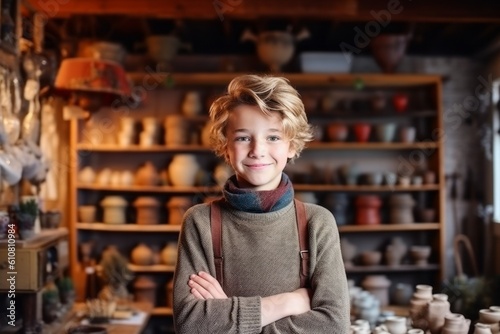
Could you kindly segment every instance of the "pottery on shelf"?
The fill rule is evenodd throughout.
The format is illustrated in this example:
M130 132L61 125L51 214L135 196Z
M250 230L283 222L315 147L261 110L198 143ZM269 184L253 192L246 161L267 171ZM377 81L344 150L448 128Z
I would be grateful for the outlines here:
M348 135L348 128L346 124L337 122L335 123L330 123L327 128L328 139L333 142L342 142L346 140Z
M389 303L389 288L392 282L384 275L367 275L360 285L366 290L373 294L380 302L381 307L387 306Z
M400 138L401 142L406 143L411 143L415 142L416 134L416 128L411 126L405 126L400 129Z
M419 210L420 220L425 223L431 222L435 222L436 218L436 210L433 208L420 208Z
M200 93L196 91L190 91L185 94L185 95L182 102L181 109L182 113L186 116L196 116L200 114L202 112L203 108Z
M172 196L167 203L168 215L168 224L176 225L180 225L182 223L183 217L187 209L189 209L193 204L191 198L187 196Z
M365 251L361 252L360 257L361 264L368 266L371 266L380 264L382 257L382 253L378 251Z
M176 242L168 242L162 250L160 255L161 259L161 262L166 265L175 266L175 265L177 261L177 249L178 247Z
M96 183L100 185L106 185L110 184L112 172L113 171L109 168L104 168L98 173L96 179Z
M416 203L411 194L392 194L389 199L390 211L390 224L410 224L414 223L413 208Z
M79 221L81 222L88 223L95 222L96 220L96 207L93 205L82 205L78 207L78 211Z
M356 224L361 225L376 225L381 223L380 209L382 202L379 196L373 195L361 195L356 198L355 204L356 206Z
M397 182L397 174L393 172L385 172L384 175L384 181L386 185L390 186L394 186Z
M136 209L137 216L136 219L136 224L159 224L159 207L160 203L156 198L152 197L145 196L141 196L134 201L133 205Z
M405 334L407 333L407 329L406 322L407 321L406 317L398 316L389 316L384 322L384 324L387 328L390 334Z
M415 264L419 266L424 266L428 264L428 259L431 253L431 247L429 246L411 246L410 249L410 255L414 260Z
M148 266L153 264L154 260L154 254L152 249L144 243L140 243L135 247L134 247L131 253L131 262L134 264L144 266Z
M343 193L328 193L323 200L322 205L329 210L334 216L337 225L339 226L344 225L348 223L347 211L348 205L348 199L347 194Z
M394 237L391 242L386 248L385 255L386 262L388 266L396 266L400 264L402 259L406 254L407 250L407 246L406 245L400 237Z
M134 294L134 300L139 303L142 302L148 303L153 306L157 305L156 304L156 291L157 285L155 281L151 277L144 275L139 275L133 284Z
M440 334L445 322L445 316L450 313L450 304L448 301L448 296L445 294L433 294L433 299L428 303L427 310L426 319L428 324L428 328L431 334Z
M378 140L382 142L392 142L394 139L396 131L397 125L396 123L382 123L384 124L379 124L375 125L375 130Z
M168 170L169 180L171 184L175 187L184 187L195 186L196 176L200 168L195 155L191 154L176 154L168 166Z
M157 186L160 182L160 178L158 172L156 168L151 161L146 161L136 172L134 178L134 184L142 186Z
M190 130L189 122L181 115L174 114L172 115L168 115L165 119L164 125L165 131L165 137L164 137L166 145L186 145L191 141L189 136Z
M79 171L78 176L78 181L83 184L91 184L95 182L96 178L96 174L92 167L88 166L85 167Z
M379 113L384 111L386 107L387 103L387 99L382 92L376 92L370 99L371 108L374 112Z
M372 126L371 124L367 123L357 123L353 125L353 131L357 142L362 143L366 142L369 140L371 132Z
M436 182L436 174L435 172L431 170L428 170L424 172L423 179L423 183L426 184L435 184Z
M104 211L103 218L103 223L118 224L126 224L126 208L128 203L123 197L119 196L106 196L100 203Z

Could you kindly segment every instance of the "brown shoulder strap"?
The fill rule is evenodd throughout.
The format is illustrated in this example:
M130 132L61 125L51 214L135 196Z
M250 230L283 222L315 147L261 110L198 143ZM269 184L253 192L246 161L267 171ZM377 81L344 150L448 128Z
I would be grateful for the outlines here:
M309 265L308 229L307 227L308 223L307 221L304 203L296 199L294 199L298 232L301 263L300 264L300 287L306 287L308 283Z
M216 278L221 286L223 286L223 268L222 243L222 226L221 213L219 205L219 200L213 200L210 205L210 217L212 241L214 256L214 260L216 272Z
M309 262L308 235L307 221L304 203L298 200L294 199L298 232L301 263L300 264L300 286L305 288L308 284ZM223 267L222 244L222 221L219 200L215 200L210 203L210 217L212 240L216 273L216 278L221 286L223 286Z

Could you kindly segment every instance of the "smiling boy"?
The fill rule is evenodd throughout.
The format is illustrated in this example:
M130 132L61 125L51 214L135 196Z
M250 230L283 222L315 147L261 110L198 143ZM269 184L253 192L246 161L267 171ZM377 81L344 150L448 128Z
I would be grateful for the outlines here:
M350 308L345 271L341 257L338 231L332 214L320 206L305 203L305 218L307 222L309 261L309 270L306 287L302 286L299 274L301 266L296 208L292 183L283 171L288 162L298 157L312 136L302 102L297 92L286 79L268 76L246 75L235 78L228 86L228 93L215 101L210 110L212 126L211 137L214 151L231 165L236 174L228 179L223 189L224 200L219 202L222 228L223 278L222 287L216 277L211 227L211 206L207 204L196 205L186 212L179 240L179 254L174 280L174 321L177 333L348 333Z

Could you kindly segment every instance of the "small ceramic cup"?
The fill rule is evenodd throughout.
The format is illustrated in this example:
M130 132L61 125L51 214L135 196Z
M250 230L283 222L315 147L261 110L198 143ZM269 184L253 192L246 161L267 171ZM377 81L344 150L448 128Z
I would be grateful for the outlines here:
M78 207L78 213L80 222L88 223L93 222L95 222L96 218L96 207L92 205L83 205Z

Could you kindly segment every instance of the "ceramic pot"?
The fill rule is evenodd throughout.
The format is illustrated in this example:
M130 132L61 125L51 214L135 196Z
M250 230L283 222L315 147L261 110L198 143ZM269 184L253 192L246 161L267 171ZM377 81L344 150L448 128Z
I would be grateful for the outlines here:
M445 322L445 316L450 313L450 304L448 301L448 296L445 294L434 294L432 300L428 303L426 319L427 319L429 331L433 334L440 334Z
M414 205L415 206L416 202L410 194L395 194L390 197L389 201L390 209L390 224L410 224L414 223L413 210Z
M328 125L327 130L329 140L333 142L342 142L346 140L348 135L348 128L346 124L342 123L332 123Z
M407 247L400 237L396 237L394 238L393 238L391 242L386 248L386 253L385 251L387 265L391 266L395 266L400 264L402 259L406 254L407 251Z
M363 288L373 294L379 301L381 307L387 306L389 303L389 288L392 282L384 275L368 275L362 282L361 284Z
M143 302L148 303L153 306L157 305L156 304L156 292L157 284L153 279L148 276L144 275L140 275L135 281L133 285L134 291L134 298L137 303Z
M109 168L103 168L97 175L96 180L97 184L105 186L105 185L109 185L111 180L112 170Z
M131 171L127 170L123 171L122 171L120 175L120 185L123 186L131 186L134 182L134 175Z
M93 205L83 205L78 207L78 211L79 221L85 223L91 223L96 221L96 207Z
M390 316L392 317L388 317L384 323L384 324L387 328L391 334L406 334L407 329L406 324L406 318L401 316Z
M407 111L409 98L407 94L403 93L398 93L392 96L392 102L394 109L399 113L403 113Z
M347 211L348 205L348 199L346 193L330 193L326 195L323 201L323 206L330 210L334 216L337 225L339 226L344 225L348 223Z
M419 211L421 221L425 223L430 222L434 222L436 217L436 210L432 208L421 208Z
M410 305L409 304L413 293L413 289L410 284L402 283L397 283L393 291L392 296L392 300L395 305L404 306Z
M423 179L423 183L426 184L435 184L436 180L436 174L435 172L431 170L427 170L424 174Z
M165 120L164 124L165 130L165 145L185 145L190 142L189 131L189 123L183 116L179 115L168 115Z
M157 186L160 182L160 177L155 167L151 161L146 161L143 166L142 166L137 170L135 175L134 180L135 185L146 186Z
M496 323L500 323L500 309L495 309L495 307L492 307L488 309L481 309L479 312L479 320L480 322L489 324Z
M106 196L100 203L104 210L103 219L103 223L118 224L126 224L126 208L128 204L124 198L120 196Z
M203 107L200 95L197 91L191 91L186 93L183 100L181 108L182 113L186 116L195 116L199 115L202 111Z
M384 180L385 184L389 186L393 186L396 184L397 180L397 174L393 172L388 172L384 173Z
M410 176L402 175L401 174L398 178L398 182L400 186L406 187L410 186L411 182L411 180Z
M429 246L411 246L410 251L410 255L414 260L415 264L418 266L426 266L428 263L428 259L431 253L431 247Z
M381 201L379 197L375 195L361 195L357 197L355 204L356 206L356 224L361 225L375 225L381 223L380 211Z
M134 201L133 205L136 209L137 213L136 224L159 224L159 207L160 203L156 198L152 197L143 196L138 198Z
M411 35L405 34L379 34L371 39L370 45L373 56L384 73L394 73L405 54L407 45Z
M400 138L401 142L406 143L411 143L415 142L416 134L416 128L411 126L407 126L400 129Z
M358 142L363 143L368 141L370 136L372 126L370 125L372 124L364 123L357 123L353 125L353 129L354 135L357 141Z
M89 166L85 166L78 174L78 181L83 184L91 184L95 182L96 178L96 174L94 170Z
M195 155L189 154L177 154L173 158L168 167L169 180L172 185L176 187L189 187L195 185L196 176L200 168L197 162Z
M168 224L176 225L180 225L183 221L183 217L187 209L189 209L193 204L193 203L190 197L179 196L171 197L167 204L169 214L168 219Z
M367 266L371 266L380 264L382 257L382 256L381 252L377 251L365 251L360 254L360 259L362 264Z
M131 262L137 265L146 266L152 265L154 261L154 255L153 250L144 243L140 243L132 250L131 255Z
M490 325L482 323L476 323L475 325L475 329L473 334L492 334L491 328Z
M467 334L469 330L470 324L470 319L465 319L462 314L451 313L445 316L445 323L442 329L441 334Z
M346 238L342 238L340 241L341 252L343 261L345 267L350 267L353 265L352 261L356 255L356 246L348 241Z
M168 242L161 252L161 262L166 265L173 266L175 266L177 261L177 247L178 247L176 242Z
M392 142L395 136L397 125L396 123L386 123L382 124L377 124L375 127L376 134L379 141L384 142Z

